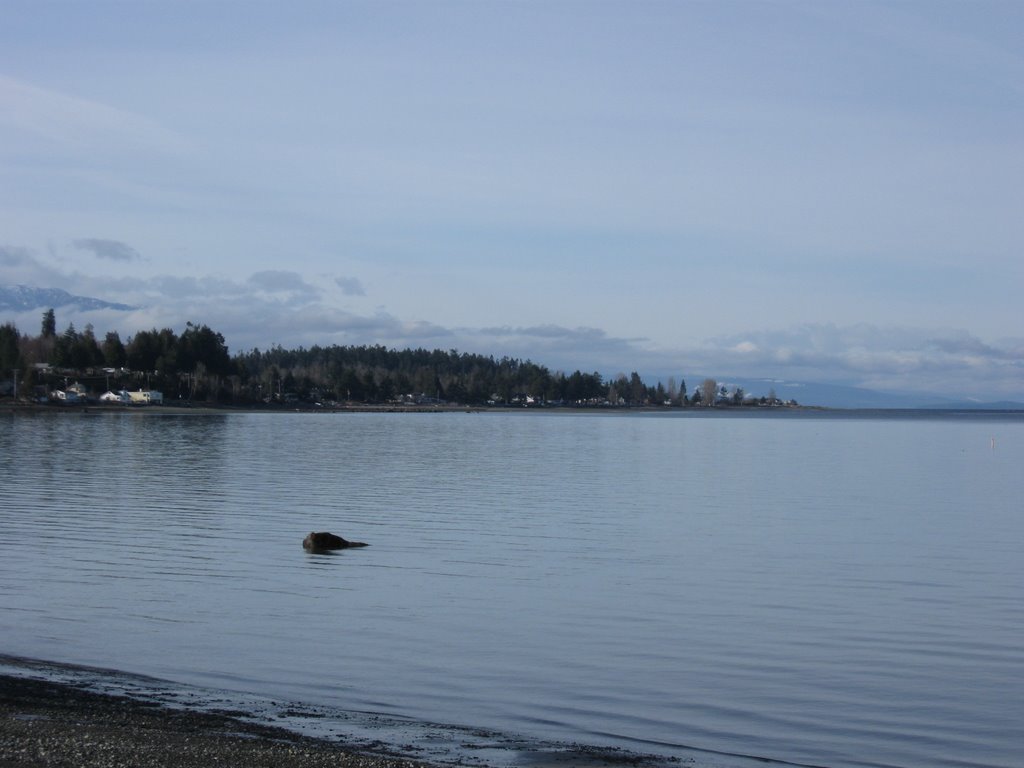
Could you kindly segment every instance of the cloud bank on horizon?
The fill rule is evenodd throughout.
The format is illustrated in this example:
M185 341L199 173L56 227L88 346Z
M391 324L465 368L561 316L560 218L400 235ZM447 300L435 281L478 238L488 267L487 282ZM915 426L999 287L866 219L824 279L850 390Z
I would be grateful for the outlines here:
M224 334L232 349L338 343L441 348L529 358L560 370L639 371L647 376L792 378L967 397L1024 399L1024 338L1020 300L1024 282L1024 57L1019 50L1024 8L1011 3L699 4L553 2L545 4L386 3L194 4L111 2L53 5L14 0L0 33L0 285L37 285L144 307L132 312L58 313L58 321L123 332L202 321ZM37 333L39 316L0 316Z

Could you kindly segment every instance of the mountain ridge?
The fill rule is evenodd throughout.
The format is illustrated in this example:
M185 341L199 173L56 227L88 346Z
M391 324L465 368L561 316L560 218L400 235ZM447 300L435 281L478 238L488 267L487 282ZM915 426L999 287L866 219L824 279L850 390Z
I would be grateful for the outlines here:
M72 306L82 311L109 309L120 311L134 311L140 307L90 297L74 295L62 289L54 288L40 288L23 285L0 285L0 311L26 312L35 309L62 308Z

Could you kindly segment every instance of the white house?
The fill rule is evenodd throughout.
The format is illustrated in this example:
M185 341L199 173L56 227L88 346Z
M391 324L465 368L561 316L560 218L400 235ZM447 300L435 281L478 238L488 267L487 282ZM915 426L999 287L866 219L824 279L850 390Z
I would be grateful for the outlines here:
M163 404L163 396L161 392L153 390L146 391L142 390L127 392L132 404Z

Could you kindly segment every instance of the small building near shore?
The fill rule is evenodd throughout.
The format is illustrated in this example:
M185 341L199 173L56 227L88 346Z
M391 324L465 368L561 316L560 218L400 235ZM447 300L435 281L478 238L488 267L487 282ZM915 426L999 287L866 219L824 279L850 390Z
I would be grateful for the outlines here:
M50 399L61 404L77 404L83 401L82 400L76 391L70 390L55 390L50 393Z
M163 404L163 396L161 392L153 390L139 390L126 393L129 397L131 404L137 405L154 404Z

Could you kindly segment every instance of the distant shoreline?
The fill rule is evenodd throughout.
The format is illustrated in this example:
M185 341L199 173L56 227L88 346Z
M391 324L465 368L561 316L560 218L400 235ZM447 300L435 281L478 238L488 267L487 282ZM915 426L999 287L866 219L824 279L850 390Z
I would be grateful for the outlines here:
M0 402L0 411L75 413L140 413L164 414L283 413L456 413L460 412L477 413L527 412L534 413L579 413L584 414L609 413L771 413L836 410L818 406L786 405L772 406L748 405L667 407L655 405L632 406L628 405L533 405L413 404L351 404L324 406L304 404L296 406L268 405L224 405L209 403L188 403L166 402L162 404L131 405L104 403L74 404L18 402Z
M55 404L16 403L0 403L0 412L86 414L155 415L201 415L245 413L292 414L296 413L317 414L346 413L427 413L458 412L480 412L497 411L506 409L475 406L404 406L386 405L344 406L317 408L311 407L275 407L215 405L206 403L189 405L122 405L96 404L67 406ZM523 409L508 408L514 411Z
M199 403L195 404L131 405L107 404L72 405L0 402L0 413L35 414L48 413L70 415L198 416L240 413L291 414L323 415L329 414L390 413L420 414L463 413L477 414L494 413L570 414L587 415L614 414L676 415L694 417L725 417L752 416L773 417L827 415L842 417L881 415L895 417L900 415L915 416L1003 416L1024 418L1024 409L978 408L848 408L808 405L790 405L770 407L755 405L733 405L721 407L693 406L683 408L655 406L521 406L507 405L493 406L440 404L418 405L384 404L358 404L318 407L305 405L298 407L246 405L240 406Z

